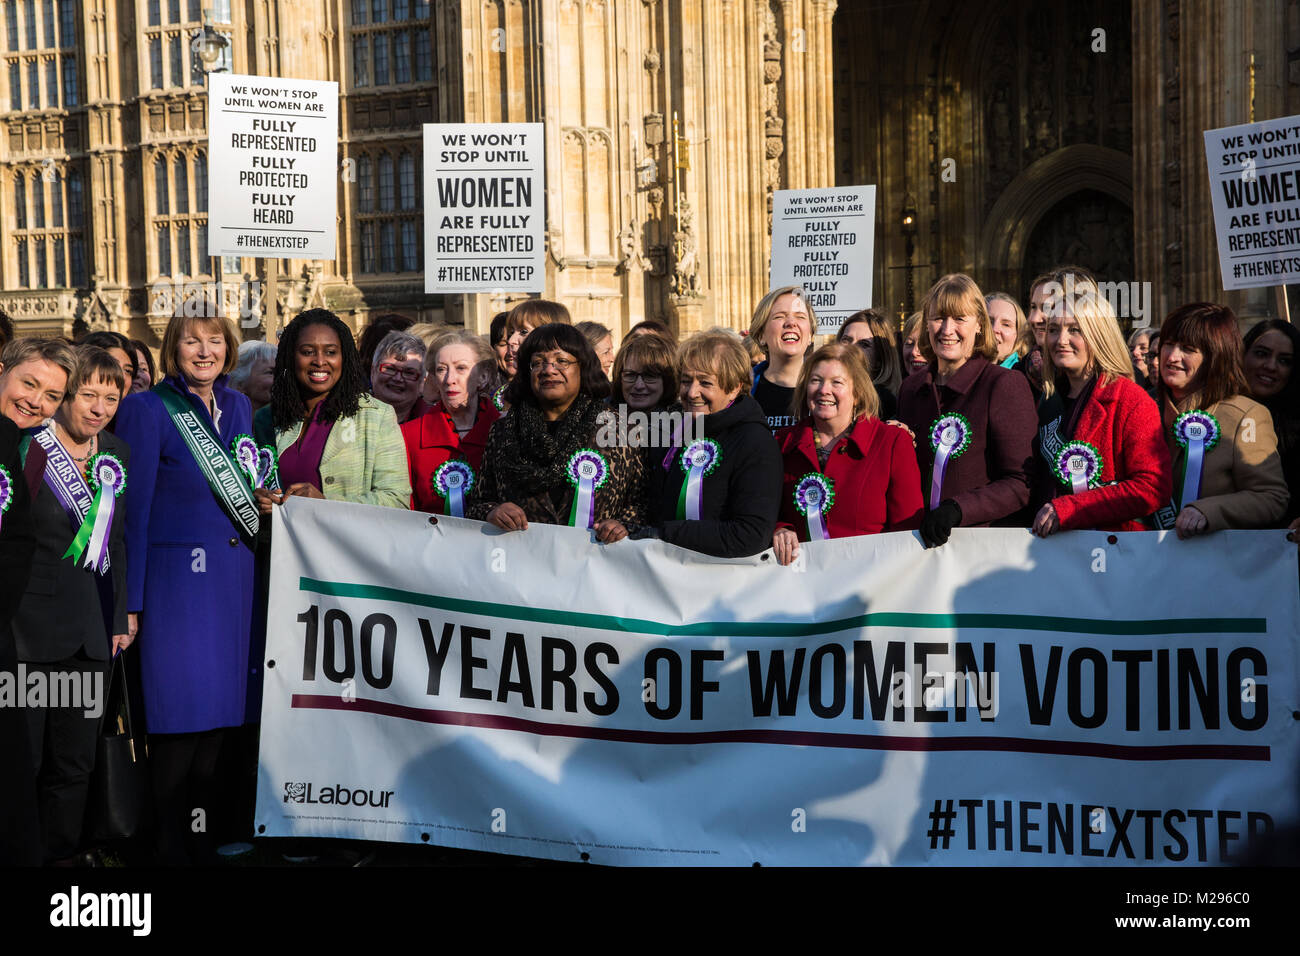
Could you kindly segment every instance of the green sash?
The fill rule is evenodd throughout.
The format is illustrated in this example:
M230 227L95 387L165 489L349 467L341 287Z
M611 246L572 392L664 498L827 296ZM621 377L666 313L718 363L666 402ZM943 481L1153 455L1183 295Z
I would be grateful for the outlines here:
M189 400L173 386L165 382L153 388L153 392L159 396L200 470L223 508L231 519L249 537L256 536L259 525L259 516L256 502L241 469L235 464L206 420L196 414Z

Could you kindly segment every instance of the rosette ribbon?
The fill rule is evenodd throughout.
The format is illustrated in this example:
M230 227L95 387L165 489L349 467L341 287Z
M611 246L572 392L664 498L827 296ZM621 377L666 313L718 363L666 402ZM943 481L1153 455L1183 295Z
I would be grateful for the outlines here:
M1067 444L1062 448L1055 461L1055 472L1061 482L1071 487L1072 493L1077 494L1097 486L1100 482L1103 465L1103 459L1099 449L1090 443L1082 441L1074 441Z
M464 518L464 503L465 497L473 486L475 479L474 472L468 463L459 459L450 459L442 464L435 472L432 478L433 490L444 499L445 507L444 513L459 518Z
M702 504L703 479L715 470L721 458L721 448L713 439L699 439L688 445L682 455L681 466L687 476L682 484L677 507L677 518L689 520L700 520Z
M570 457L566 467L566 473L569 481L575 488L569 519L570 526L590 528L594 522L594 501L595 491L605 483L609 474L609 467L604 457L593 449L585 448L577 451Z
M246 434L236 435L232 442L231 449L232 455L248 480L251 488L255 489L261 487L259 482L260 472L260 450L254 438Z
M275 490L279 490L278 465L278 456L275 448L270 445L263 445L258 450L257 481L255 487Z
M1179 500L1179 508L1198 500L1205 454L1218 443L1222 431L1215 416L1201 410L1191 410L1179 416L1173 425L1174 436L1178 444L1186 449L1182 494Z
M508 383L498 387L492 394L492 403L499 412L505 413L504 397L504 393L507 387Z
M807 520L810 540L826 540L829 536L825 523L825 517L834 503L833 481L824 475L816 472L804 475L795 487L794 500L797 509Z
M936 509L942 500L942 486L948 464L960 456L968 447L971 441L972 426L967 418L959 413L951 413L940 417L933 423L930 434L930 441L935 451L930 492L930 510Z
M71 557L84 567L102 573L107 570L109 541L116 501L126 486L126 471L120 460L110 453L101 453L90 460L87 470L88 484L94 497L91 507L63 557Z
M13 499L13 481L9 472L4 466L0 466L0 525L2 525L3 516L9 509Z

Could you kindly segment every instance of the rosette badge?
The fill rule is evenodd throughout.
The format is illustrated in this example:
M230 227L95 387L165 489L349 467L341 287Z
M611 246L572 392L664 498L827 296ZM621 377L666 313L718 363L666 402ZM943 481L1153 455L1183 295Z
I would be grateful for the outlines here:
M1198 499L1205 454L1217 444L1221 434L1220 425L1214 416L1203 410L1191 410L1179 416L1173 426L1175 441L1186 450L1184 477L1181 496L1178 503L1182 507L1190 504Z
M278 470L278 458L275 448L269 445L258 448L257 469L257 487L268 489L279 489Z
M1103 460L1100 450L1090 443L1082 441L1075 441L1069 443L1062 448L1055 461L1055 470L1058 480L1071 487L1072 493L1076 494L1099 485L1103 467Z
M120 460L110 453L102 453L92 458L87 466L88 484L94 497L89 511L64 555L82 563L83 567L103 573L108 567L109 539L117 497L121 495L126 485L126 471Z
M235 459L251 487L255 489L261 486L259 482L260 464L260 451L254 438L246 434L237 435L232 441L231 450Z
M687 446L682 455L681 466L686 473L679 495L677 514L678 519L700 520L702 508L703 479L717 468L721 458L721 450L717 442L710 439L699 439Z
M932 475L929 507L932 511L938 507L942 499L942 489L944 477L949 463L962 455L971 443L972 427L968 419L960 413L950 413L937 418L930 429L930 440L935 453Z
M3 515L10 509L13 498L13 481L9 472L4 466L0 466L0 527L2 527L3 519Z
M464 502L475 481L474 472L468 463L459 459L450 459L442 464L435 472L432 478L433 490L444 499L445 507L444 513L459 518L464 518Z
M794 493L794 500L797 510L807 519L810 540L824 540L829 537L824 519L834 503L833 481L821 473L809 473L802 477L796 486Z
M569 481L575 488L569 522L572 526L590 528L594 522L594 501L595 491L605 484L609 474L609 467L604 457L593 449L585 448L577 451L570 457L566 467L566 473Z

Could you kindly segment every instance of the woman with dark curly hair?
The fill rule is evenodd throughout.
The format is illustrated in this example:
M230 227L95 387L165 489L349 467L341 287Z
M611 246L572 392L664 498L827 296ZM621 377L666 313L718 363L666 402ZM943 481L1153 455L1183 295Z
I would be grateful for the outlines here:
M1294 362L1300 354L1300 332L1289 322L1279 319L1268 319L1255 324L1244 336L1244 368L1249 396L1264 405L1271 413L1278 444L1278 451L1291 498L1284 521L1288 524L1300 516L1300 439L1300 379L1294 374Z
M492 426L477 482L470 490L465 516L487 521L506 531L525 530L530 522L593 527L600 542L618 541L639 528L645 514L644 460L633 448L599 443L598 436L610 413L601 399L609 387L596 354L583 335L570 325L548 324L531 331L518 349L518 372L505 392L511 411Z
M280 490L259 488L256 493L261 514L269 513L273 504L281 504L290 496L321 498L400 508L409 507L410 489L404 444L393 407L368 395L364 370L350 331L331 311L314 308L300 314L287 326L279 342L270 404L258 412L253 423L259 444L274 444L278 460Z

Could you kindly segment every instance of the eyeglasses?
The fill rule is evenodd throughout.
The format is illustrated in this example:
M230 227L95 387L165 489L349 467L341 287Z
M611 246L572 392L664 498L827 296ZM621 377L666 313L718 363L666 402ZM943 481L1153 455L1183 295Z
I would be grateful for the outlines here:
M636 385L639 380L643 384L649 385L657 381L662 382L663 378L660 374L652 372L642 372L638 373L630 372L623 372L621 376L622 385L630 387Z
M550 361L535 356L530 362L530 370L535 373L543 370L548 367L552 367L557 371L563 374L577 364L576 360L561 358Z
M421 369L414 369L398 365L394 363L381 363L378 367L378 373L390 378L398 378L409 383L414 383L421 380L426 373Z

